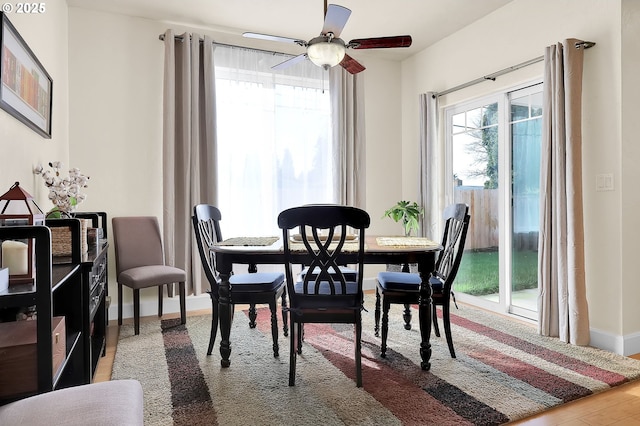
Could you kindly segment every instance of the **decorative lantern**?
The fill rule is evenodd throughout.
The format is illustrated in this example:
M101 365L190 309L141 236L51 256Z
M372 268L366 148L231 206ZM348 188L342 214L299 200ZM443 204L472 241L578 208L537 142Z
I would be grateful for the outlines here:
M0 197L0 226L10 226L45 225L45 216L30 194L20 188L18 181L7 192ZM1 268L9 268L9 285L34 284L34 266L35 260L33 238L19 241L10 240L2 241L1 254Z

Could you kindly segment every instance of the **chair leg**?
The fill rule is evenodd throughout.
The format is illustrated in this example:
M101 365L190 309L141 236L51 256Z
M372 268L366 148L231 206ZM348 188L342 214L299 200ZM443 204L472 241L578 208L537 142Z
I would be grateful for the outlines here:
M161 286L158 286L158 317L162 317L163 313L163 285L159 285Z
M302 355L302 349L304 337L304 324L302 323L298 323L297 325L298 331L297 335L298 341L297 353Z
M450 304L447 300L443 305L442 310L443 308L443 321L447 342L450 352L452 358L456 358L455 352L453 344L451 332L450 313Z
M432 320L434 333L437 337L441 336L438 323L437 313L437 309L436 305L432 304Z
M139 335L140 329L140 290L138 289L134 289L133 291L134 313L134 333L135 335Z
M212 317L210 337L209 343L207 351L207 355L211 355L213 350L214 344L216 338L219 320L219 313L216 298L210 292L212 304Z
M356 375L356 383L357 387L362 387L362 376L361 353L361 348L362 344L361 342L362 332L362 328L361 315L358 311L355 326L355 353Z
M288 325L287 312L287 303L286 290L285 290L282 295L281 300L282 315L283 325L283 334L286 338L287 337L289 333Z
M256 307L255 303L251 303L249 307L248 315L249 317L249 327L251 328L255 328L256 326L256 322L257 314Z
M405 323L404 326L405 330L411 330L411 322L412 316L410 306L410 304L406 303L408 304L404 304L404 311L403 318Z
M290 341L290 357L289 382L289 386L295 386L296 365L297 351L296 345L298 342L298 335L300 331L300 327L296 327L294 320L294 313L290 310L290 322L291 326Z
M379 333L380 311L380 290L377 286L376 291L376 299L375 303L374 320L374 333L375 337L379 337Z
M123 291L122 284L118 283L117 287L118 307L118 325L122 325L122 321L123 303L123 294L122 296Z
M273 345L273 349L274 357L279 357L278 333L277 314L277 302L274 300L268 304L271 312L271 326Z
M383 296L382 303L382 327L381 350L381 357L385 359L386 355L388 330L388 325L390 304L387 300L386 301Z
M180 302L181 324L186 324L186 289L185 282L179 282Z

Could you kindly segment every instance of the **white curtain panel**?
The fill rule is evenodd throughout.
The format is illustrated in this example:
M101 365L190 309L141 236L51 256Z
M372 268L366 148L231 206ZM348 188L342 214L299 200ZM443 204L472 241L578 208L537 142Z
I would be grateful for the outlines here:
M581 149L581 119L583 48L574 47L579 40L569 39L546 48L543 102L543 125L541 154L539 268L538 279L540 292L538 302L538 326L540 334L559 338L568 343L579 345L589 345L589 323L585 281Z
M313 203L335 203L339 199L332 186L338 166L331 144L331 114L327 72L306 60L281 70L273 70L272 66L287 60L288 56L238 47L217 45L215 53L218 118L217 132L218 138L218 207L222 214L221 226L223 238L278 235L277 217L282 210L299 205Z
M420 226L420 235L429 238L439 241L439 226L441 219L441 213L444 208L440 195L444 190L442 182L447 180L438 178L438 176L445 176L439 172L443 169L444 156L439 147L438 140L438 100L433 91L419 95L420 119L420 189L418 204L424 208L424 215L421 219Z
M339 195L341 204L353 206L364 209L366 205L365 193L366 189L365 157L366 147L365 127L364 123L363 76L359 74L352 75L339 66L331 67L329 75L331 99L331 109L334 150L335 156L334 161L340 165L334 184Z
M191 223L192 208L200 203L216 204L216 165L215 158L216 140L215 81L213 53L214 49L213 40L206 36L202 39L198 34L183 34L177 39L169 28L164 35L165 56L164 69L163 108L163 231L167 264L182 268L187 272L187 294L201 294L210 287L203 276Z

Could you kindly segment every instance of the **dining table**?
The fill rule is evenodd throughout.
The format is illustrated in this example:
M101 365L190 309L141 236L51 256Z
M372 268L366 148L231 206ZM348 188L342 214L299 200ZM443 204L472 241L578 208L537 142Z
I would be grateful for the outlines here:
M225 368L230 366L231 346L231 328L233 317L232 291L229 279L233 272L233 266L239 264L248 265L249 272L257 272L257 265L284 265L285 259L282 239L277 237L234 237L217 243L210 248L215 254L215 265L220 279L218 303L219 318L221 366ZM422 281L418 306L421 341L420 346L421 366L422 370L429 370L431 353L430 335L432 324L432 302L431 298L432 292L428 279L434 269L437 253L443 248L440 244L421 237L375 236L370 235L365 237L364 264L391 264L396 265L417 264L417 269ZM338 259L339 264L355 264L356 252L345 247ZM292 251L293 261L301 265L308 264L308 255L304 249Z

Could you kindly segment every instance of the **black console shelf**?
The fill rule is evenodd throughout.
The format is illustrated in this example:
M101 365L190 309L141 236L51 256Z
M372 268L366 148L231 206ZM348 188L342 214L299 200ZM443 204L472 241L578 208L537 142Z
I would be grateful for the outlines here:
M10 286L8 290L0 292L0 309L8 309L35 306L37 313L36 338L36 363L37 389L26 394L18 394L2 398L1 403L38 393L48 392L56 389L88 383L84 368L86 364L85 351L84 318L82 306L84 298L84 294L79 264L54 265L52 262L50 229L46 226L18 226L14 227L0 227L0 240L32 240L35 252L35 284ZM65 316L65 332L66 352L61 366L57 371L53 371L53 363L52 324L54 316ZM80 231L80 222L75 220L67 224L71 227L73 236L78 238ZM9 377L0 377L0 381L10 381ZM4 370L6 375L12 372Z
M106 343L108 288L108 268L107 215L103 212L83 212L70 219L46 219L46 226L32 226L0 227L0 242L7 240L31 240L35 248L35 283L15 285L0 293L0 311L11 314L21 308L35 306L37 314L36 348L37 388L33 392L14 394L0 398L0 404L35 394L92 382L99 359L105 354ZM60 367L54 373L52 362L53 353L52 336L53 319L56 315L64 317L66 354ZM70 256L59 257L52 254L51 227L67 227L70 231L72 248ZM101 228L102 237L88 246L88 251L82 254L80 218L91 219L91 228ZM2 377L5 370L0 369L0 387L4 383L11 383L12 377Z

